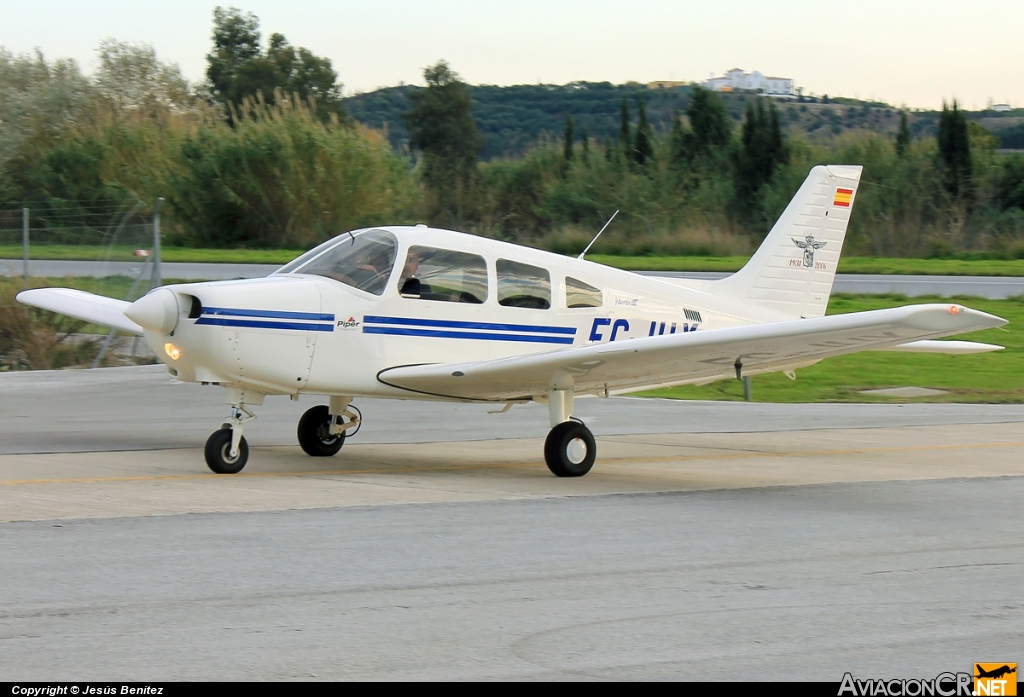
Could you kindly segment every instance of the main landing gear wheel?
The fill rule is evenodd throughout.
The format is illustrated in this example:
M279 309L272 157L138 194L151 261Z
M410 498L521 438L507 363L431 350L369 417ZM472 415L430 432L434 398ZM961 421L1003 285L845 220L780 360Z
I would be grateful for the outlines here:
M552 473L560 477L578 477L587 474L593 466L596 456L596 445L594 437L588 428L580 422L571 420L559 424L552 429L546 439L544 449L545 460Z
M209 467L214 473L223 474L236 474L244 468L248 457L248 445L243 435L240 440L237 453L231 457L232 433L232 428L223 428L210 435L205 447L205 459Z
M307 410L298 422L297 433L299 443L304 452L311 456L318 457L332 456L339 452L345 441L345 431L331 436L330 430L332 418L326 405L320 405Z

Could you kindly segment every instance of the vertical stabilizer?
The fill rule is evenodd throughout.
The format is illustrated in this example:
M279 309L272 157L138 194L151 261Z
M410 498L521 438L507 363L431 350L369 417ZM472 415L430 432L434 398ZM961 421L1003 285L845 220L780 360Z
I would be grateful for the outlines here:
M813 168L795 196L750 261L737 273L712 285L715 292L727 297L751 301L794 317L820 317L825 314L862 171L862 166L821 165Z

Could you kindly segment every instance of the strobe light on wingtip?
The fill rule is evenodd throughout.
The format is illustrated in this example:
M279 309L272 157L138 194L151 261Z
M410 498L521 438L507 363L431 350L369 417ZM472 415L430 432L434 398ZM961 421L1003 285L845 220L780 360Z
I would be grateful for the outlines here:
M161 288L151 292L133 303L124 310L124 315L145 329L163 335L167 335L174 330L178 320L178 304L176 296L170 289Z

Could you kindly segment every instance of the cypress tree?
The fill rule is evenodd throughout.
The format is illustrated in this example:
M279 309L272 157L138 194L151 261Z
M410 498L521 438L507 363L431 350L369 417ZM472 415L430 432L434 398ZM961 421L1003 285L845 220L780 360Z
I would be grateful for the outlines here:
M773 175L776 168L779 165L788 163L789 159L789 153L782 135L778 111L773 101L770 105L770 132L769 136L771 169L769 177Z
M670 160L673 166L681 166L685 164L687 160L686 135L678 109L673 112L671 136L671 151Z
M694 87L691 99L687 107L686 112L693 130L693 147L699 154L708 155L715 149L725 147L730 142L732 127L725 104L717 93L700 87Z
M630 118L628 106L626 98L624 97L621 104L620 117L619 140L619 147L624 151L628 151L632 140L630 133Z
M643 166L653 159L654 154L652 142L653 138L653 134L647 118L645 106L642 98L638 93L637 97L639 117L633 151L634 160L638 165Z
M910 142L910 137L906 112L901 111L900 116L900 123L898 132L896 136L895 145L896 154L901 157L905 154Z
M945 187L948 193L955 198L970 202L973 198L973 170L967 124L955 99L951 110L944 101L938 129L938 142L939 156L945 177Z
M756 106L748 101L741 136L741 143L736 155L737 201L740 211L749 214L758 207L758 195L761 190L772 178L778 166L788 161L788 150L782 136L777 110L772 103L767 111L762 100L758 100Z
M574 134L574 125L573 120L570 114L566 112L566 123L564 135L564 142L563 151L565 160L570 162L573 158Z

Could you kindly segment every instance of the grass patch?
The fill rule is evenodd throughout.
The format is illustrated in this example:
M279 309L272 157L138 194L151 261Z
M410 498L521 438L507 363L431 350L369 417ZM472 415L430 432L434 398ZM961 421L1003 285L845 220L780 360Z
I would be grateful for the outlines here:
M161 250L162 260L166 262L201 263L242 263L282 265L303 253L306 250L270 249L219 249L172 247L166 247ZM30 248L30 260L130 261L144 264L145 258L134 255L135 248L76 245L38 245ZM23 253L21 245L0 245L0 258L9 259L21 259Z
M866 352L826 359L820 363L797 371L797 380L793 381L780 373L752 376L752 398L758 402L845 402L878 403L935 402L982 403L1024 403L1024 299L992 300L976 298L960 298L959 302L969 307L1001 316L1011 323L1005 326L950 338L998 344L1006 347L1005 351L962 356L884 352ZM743 388L741 380L722 380L705 386L683 386L638 393L644 396L681 399L743 401ZM909 300L901 296L833 295L827 314L839 314L930 302L950 302L941 298L916 298ZM913 399L865 395L860 391L905 386L924 387L945 390L949 393Z
M839 273L914 275L990 276L1024 276L1024 260L972 259L912 259L845 256L840 259ZM712 257L708 256L621 256L590 254L588 260L627 270L716 272L736 272L749 260L747 256ZM242 263L283 265L304 252L298 249L223 249L168 247L161 250L162 261L189 263ZM142 263L144 258L135 256L133 248L71 245L40 245L31 248L31 260L54 260L131 261ZM20 259L23 251L19 245L0 245L0 259Z
M1006 345L1006 351L966 356L867 352L833 358L799 371L795 382L780 373L752 377L753 399L759 402L856 402L879 403L930 402L1024 403L1024 298L1001 300L964 298L959 301L968 306L1003 317L1011 323L1004 328L987 330L954 338ZM87 365L96 354L62 344L60 337L70 332L103 335L108 329L71 320L15 303L14 295L22 289L21 279L0 277L0 370L33 367ZM30 279L32 287L69 287L117 298L126 298L133 279L116 276L104 278L75 277ZM831 298L828 314L838 314L929 302L950 302L945 298L907 298L896 295L836 295ZM723 380L703 387L685 386L645 392L640 395L681 399L743 401L742 382L735 380ZM947 390L948 394L912 399L863 395L861 390L913 386Z
M1024 260L981 260L882 258L845 256L840 259L838 272L853 274L936 275L965 276L1024 276ZM727 257L681 257L626 257L594 254L586 257L592 261L627 270L714 272L736 272L748 261L748 257L733 256Z

